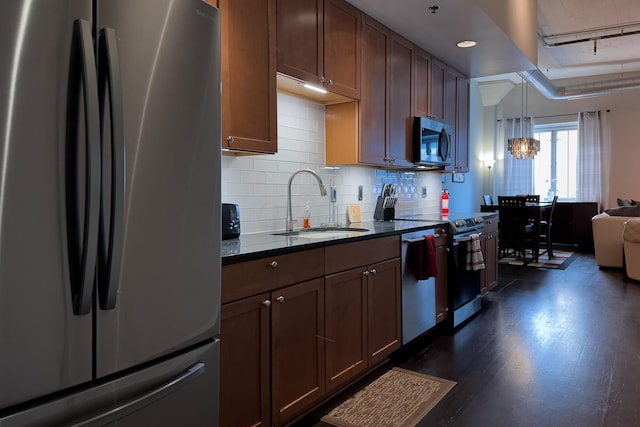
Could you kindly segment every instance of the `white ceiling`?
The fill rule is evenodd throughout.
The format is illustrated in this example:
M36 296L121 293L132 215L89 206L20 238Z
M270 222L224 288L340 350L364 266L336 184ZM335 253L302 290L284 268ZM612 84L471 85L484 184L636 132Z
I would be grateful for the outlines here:
M619 79L640 74L640 35L604 38L596 41L596 53L592 40L553 47L545 47L543 42L553 43L596 38L622 32L640 31L640 0L537 0L537 30L537 60L531 61L516 46L481 6L483 0L346 0L390 28L471 77L483 80L496 80L510 78L516 82L520 82L518 75L504 76L494 76L537 68L548 78L564 85ZM479 45L470 49L458 49L454 43L466 39L475 39ZM427 8L434 5L440 6L436 13L431 13ZM506 5L517 0L500 0Z

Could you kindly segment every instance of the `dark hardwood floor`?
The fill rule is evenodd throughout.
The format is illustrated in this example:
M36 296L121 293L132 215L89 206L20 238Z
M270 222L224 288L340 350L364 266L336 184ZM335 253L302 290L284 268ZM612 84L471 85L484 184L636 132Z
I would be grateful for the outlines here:
M417 426L607 426L640 426L640 283L627 279L621 271L599 270L591 253L582 254L565 270L551 270L499 265L499 285L485 296L482 311L454 333L441 333L436 336L422 338L409 353L401 351L390 363L373 372L364 382L368 382L393 365L456 381L457 385ZM336 403L334 399L297 425L327 426L317 420ZM350 390L335 400L343 399L355 390Z

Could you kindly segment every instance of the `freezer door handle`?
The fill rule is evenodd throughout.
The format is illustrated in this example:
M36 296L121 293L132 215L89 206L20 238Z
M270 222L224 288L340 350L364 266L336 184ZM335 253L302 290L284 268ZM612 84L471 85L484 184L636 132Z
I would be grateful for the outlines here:
M66 174L65 178L69 263L74 314L85 315L91 311L92 292L96 269L99 212L100 180L100 137L97 81L91 24L85 20L79 19L74 22L67 107ZM83 164L79 158L81 152L78 125L81 86L83 95L85 134L85 156ZM84 224L81 234L80 205L79 189L81 184L78 176L83 167L85 171Z
M110 174L110 200L105 200L104 192L102 196L102 207L100 212L99 253L98 276L98 289L99 305L102 310L115 309L119 280L119 275L122 259L126 174L125 165L126 157L124 135L122 83L121 82L119 57L115 30L106 27L100 30L98 49L100 110L101 126L101 138L103 150L110 146L111 169ZM106 142L104 133L107 120L106 102L108 97L109 107L108 115L111 140ZM108 218L105 212L109 209Z
M129 414L133 413L150 404L172 393L191 382L197 377L204 373L206 365L202 362L198 362L182 374L157 388L124 404L100 414L91 417L73 425L71 427L102 425L115 421Z

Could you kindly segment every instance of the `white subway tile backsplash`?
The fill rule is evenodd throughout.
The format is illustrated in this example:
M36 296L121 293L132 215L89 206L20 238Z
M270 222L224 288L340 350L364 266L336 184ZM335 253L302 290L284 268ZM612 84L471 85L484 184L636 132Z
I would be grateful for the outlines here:
M337 202L340 221L346 223L347 204L357 204L361 206L364 218L372 219L377 197L384 182L400 185L397 209L405 214L435 213L439 211L441 180L438 173L407 173L355 166L342 166L338 169L325 169L325 125L324 106L292 95L278 93L278 153L274 155L237 156L225 154L222 160L222 202L239 203L243 234L285 229L287 184L293 172L306 168L312 169L320 175L328 192L332 179L337 188ZM321 197L316 180L308 174L298 174L292 184L292 210L295 218L302 218L306 201L310 202L312 226L328 222L330 208L330 197ZM418 192L423 185L429 188L427 199L419 197ZM357 201L358 188L361 184L364 190L363 201ZM301 226L301 220L296 226Z

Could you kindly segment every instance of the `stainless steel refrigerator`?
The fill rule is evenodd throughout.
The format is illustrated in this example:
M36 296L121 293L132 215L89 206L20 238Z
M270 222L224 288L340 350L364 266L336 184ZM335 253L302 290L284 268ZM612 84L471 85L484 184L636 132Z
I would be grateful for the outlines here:
M218 10L198 0L13 0L0 3L0 268L0 426L63 425L170 426L217 426L220 286L220 28Z

